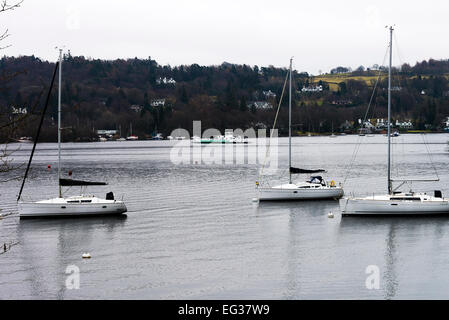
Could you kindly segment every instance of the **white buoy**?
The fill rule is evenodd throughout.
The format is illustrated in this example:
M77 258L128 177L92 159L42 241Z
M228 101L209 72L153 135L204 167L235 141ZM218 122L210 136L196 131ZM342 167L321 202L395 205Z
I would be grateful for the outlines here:
M331 212L328 213L328 218L333 219L334 218L334 214Z
M84 253L82 256L83 259L90 259L91 257L90 253Z

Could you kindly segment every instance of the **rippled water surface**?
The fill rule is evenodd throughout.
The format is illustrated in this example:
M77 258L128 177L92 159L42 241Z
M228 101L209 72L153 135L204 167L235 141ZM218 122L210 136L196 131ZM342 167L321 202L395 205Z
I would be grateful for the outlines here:
M1 213L8 216L0 220L0 243L18 243L4 254L0 254L0 299L39 299L330 299L386 299L449 298L449 217L421 218L341 218L337 201L253 203L259 166L253 163L239 164L172 164L170 154L174 141L140 141L75 144L65 143L63 153L63 174L72 169L75 178L109 182L108 186L95 187L87 191L103 197L109 190L125 200L129 211L125 217L51 220L19 220L15 201L20 185L20 180L0 183ZM342 136L337 138L321 137L293 137L293 164L298 167L327 169L326 179L345 183L345 193L367 194L386 191L386 137L379 135L374 137ZM434 178L437 171L440 182L413 184L416 191L442 190L449 197L448 134L403 135L394 139L393 176ZM57 196L57 144L39 144L30 177L25 186L24 199L39 200ZM279 171L274 175L265 177L270 183L285 182L288 151L287 139L281 138L279 149ZM371 291L366 288L366 267L374 264L380 269L380 289ZM80 268L80 290L66 289L66 267L74 264ZM22 145L13 157L16 164L27 160L31 145ZM359 139L363 141L348 175L347 169ZM92 259L84 261L81 257L84 252L90 252ZM250 143L246 152L256 152ZM79 190L74 188L66 194L76 194ZM330 211L336 215L334 219L327 218Z

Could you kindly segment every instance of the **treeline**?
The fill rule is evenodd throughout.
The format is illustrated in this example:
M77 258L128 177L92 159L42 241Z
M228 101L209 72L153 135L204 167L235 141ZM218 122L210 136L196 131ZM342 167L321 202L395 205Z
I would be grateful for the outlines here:
M134 134L142 138L148 138L159 132L167 135L176 128L192 129L192 121L201 119L203 128L217 128L222 132L226 129L271 127L287 72L287 68L263 67L224 63L217 66L184 65L175 67L160 65L152 58L105 61L74 57L69 54L64 57L63 68L62 101L63 113L64 139L74 141L89 141L96 137L96 130L121 129L122 136L130 135L130 126ZM320 132L340 131L340 125L347 120L356 124L358 119L364 116L373 91L374 80L368 81L361 76L373 76L376 72L358 68L349 79L335 84L323 80L319 81L306 73L294 72L294 125L297 130ZM393 104L393 116L398 119L409 119L415 122L417 128L438 128L443 117L449 116L449 61L428 60L418 63L414 66L404 65L399 69L395 69ZM43 93L48 86L55 64L32 56L16 57L3 57L0 61L0 104L2 121L14 119L17 115L11 114L12 107L20 109L26 108L31 114L27 120L27 124L12 128L12 132L2 133L2 137L33 136L44 99ZM57 87L53 92L42 135L42 140L51 141L56 139L57 99ZM370 118L386 118L387 83L383 77L374 96L370 114ZM279 125L281 133L287 131L287 111L280 112ZM319 92L301 92L302 87L308 88L320 84L324 90ZM282 104L283 109L287 106L288 100L286 96Z

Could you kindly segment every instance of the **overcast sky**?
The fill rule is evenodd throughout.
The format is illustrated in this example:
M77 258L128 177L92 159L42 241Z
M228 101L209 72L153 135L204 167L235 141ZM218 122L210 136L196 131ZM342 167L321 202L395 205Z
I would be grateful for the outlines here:
M7 40L11 47L0 51L1 55L15 56L22 55L33 55L53 61L58 57L54 46L62 45L71 50L72 55L109 59L138 57L143 58L150 56L160 64L176 65L197 63L201 65L220 64L224 61L233 63L264 66L287 66L290 57L295 56L295 69L315 74L321 70L325 72L339 65L355 68L360 65L369 66L382 63L388 40L387 24L396 24L395 36L397 40L394 61L396 65L406 62L413 64L424 59L449 59L449 0L405 1L380 0L374 1L340 0L303 1L229 0L161 0L155 1L129 0L125 1L109 0L25 0L22 7L8 13L0 14L0 31L5 28L10 29L11 37Z

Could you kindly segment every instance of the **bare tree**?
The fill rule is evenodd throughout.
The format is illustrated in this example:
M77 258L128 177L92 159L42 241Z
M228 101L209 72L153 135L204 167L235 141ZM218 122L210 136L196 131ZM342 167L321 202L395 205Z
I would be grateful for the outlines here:
M2 178L0 178L0 182L4 182L8 180L3 178L3 174L18 168L11 165L12 160L11 156L16 150L12 151L8 150L8 140L6 140L4 145L0 149L0 174L2 174ZM12 118L8 117L8 112L4 115L0 115L0 131L6 132L10 133L11 129L17 127L17 125L25 119L26 115L22 115L17 117ZM0 13L5 13L5 12L14 10L20 7L23 2L23 0L16 1L12 2L7 0L2 0L0 3ZM20 73L7 74L4 70L1 76L0 74L0 86L2 86ZM2 45L5 39L6 39L10 36L8 28L5 30L0 32L0 51L11 46L9 45Z
M5 13L3 12L11 11L19 7L20 7L24 0L17 1L12 3L6 0L3 0L0 4L0 13ZM0 42L4 41L4 40L10 36L8 28L1 33L0 34ZM10 46L11 45L8 45L4 46L0 46L0 50L4 49Z

